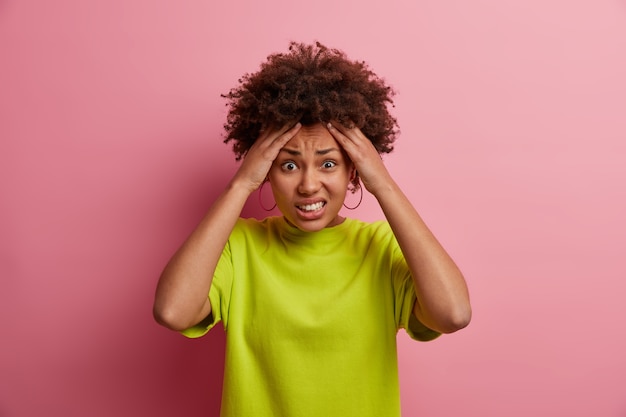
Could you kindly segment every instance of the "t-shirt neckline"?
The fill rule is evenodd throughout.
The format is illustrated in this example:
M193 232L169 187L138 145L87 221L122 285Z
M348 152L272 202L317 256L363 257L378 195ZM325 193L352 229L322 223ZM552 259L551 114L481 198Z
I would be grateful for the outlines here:
M276 216L274 221L282 235L291 239L309 241L317 241L334 240L340 235L345 235L345 230L349 229L351 224L354 220L345 216L344 220L340 224L322 229L322 230L311 232L301 230L294 226L288 223L284 216Z

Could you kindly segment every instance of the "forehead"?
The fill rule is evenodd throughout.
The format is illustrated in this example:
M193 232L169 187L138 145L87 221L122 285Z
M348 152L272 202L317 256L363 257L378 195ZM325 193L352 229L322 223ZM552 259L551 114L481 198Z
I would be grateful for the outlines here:
M341 147L330 133L327 128L320 124L314 124L316 125L302 126L295 136L284 146L285 149L290 150L296 150L302 152L309 150L311 151L324 150L335 148L341 151Z

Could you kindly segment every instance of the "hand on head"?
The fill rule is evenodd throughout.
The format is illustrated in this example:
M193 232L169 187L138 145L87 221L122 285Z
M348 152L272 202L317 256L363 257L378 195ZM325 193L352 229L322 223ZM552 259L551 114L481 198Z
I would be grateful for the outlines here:
M375 195L380 191L391 178L388 171L384 165L380 155L373 144L358 127L349 128L336 121L332 121L325 126L352 162L363 184L368 191ZM242 163L233 180L235 182L240 182L249 188L251 192L259 188L266 179L273 163L282 149L300 130L302 126L300 122L293 124L287 124L278 128L270 127L260 132L259 137L250 148L243 159Z
M383 163L380 155L373 144L362 132L357 126L350 128L344 126L336 121L333 121L327 124L327 128L334 138L342 147L353 163L366 189L371 193L375 195L382 188L385 181L390 178L389 173Z
M240 167L235 175L233 182L241 181L252 191L256 190L263 184L272 165L278 154L287 142L294 137L301 128L301 124L299 123L285 125L277 129L271 127L262 131L257 139L247 152Z

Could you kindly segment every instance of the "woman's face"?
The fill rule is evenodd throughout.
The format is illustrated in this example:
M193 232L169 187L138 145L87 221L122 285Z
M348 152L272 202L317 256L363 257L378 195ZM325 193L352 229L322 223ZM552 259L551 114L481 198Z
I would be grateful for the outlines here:
M344 220L338 215L344 201L353 170L353 165L341 147L322 123L310 126L303 126L298 132L283 148L274 162L268 176L278 208L288 221L302 231L316 231L339 224Z

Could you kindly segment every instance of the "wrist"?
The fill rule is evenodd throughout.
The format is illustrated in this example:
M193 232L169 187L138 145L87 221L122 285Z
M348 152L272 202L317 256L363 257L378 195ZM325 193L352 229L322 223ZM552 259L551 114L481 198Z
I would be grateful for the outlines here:
M375 198L379 200L388 196L388 195L396 193L399 189L399 188L395 181L390 177L386 179L377 179L375 182L366 184L364 181L365 187Z
M226 190L227 192L236 194L246 198L247 199L257 188L258 190L258 185L254 184L250 181L233 178L227 185Z

